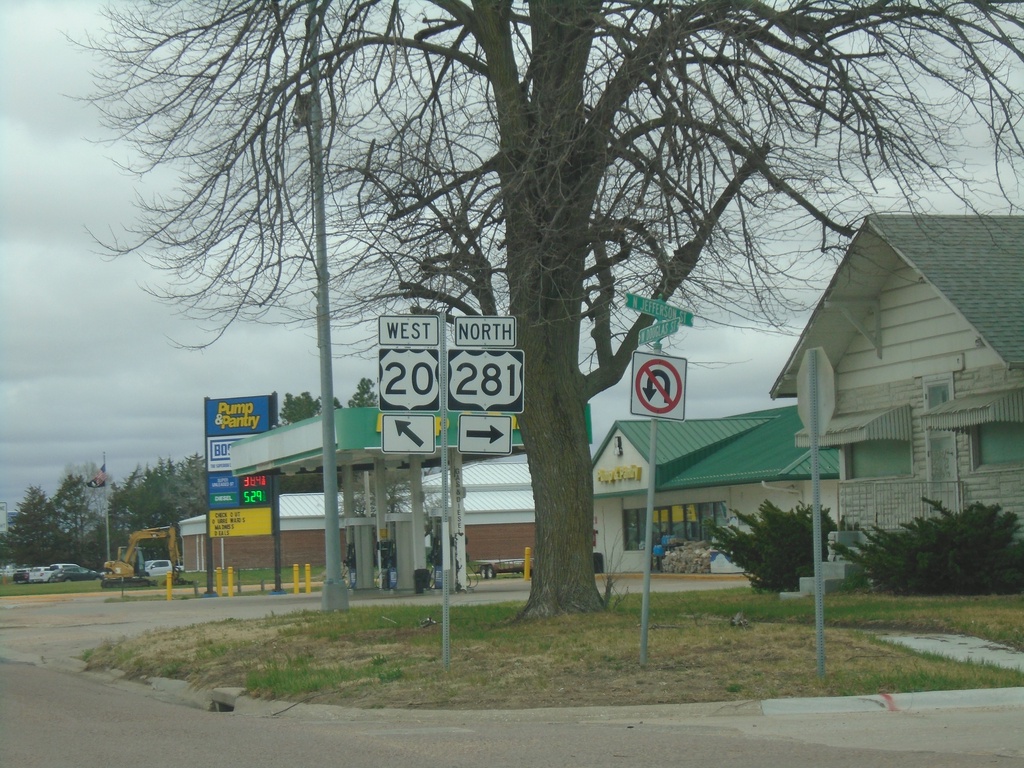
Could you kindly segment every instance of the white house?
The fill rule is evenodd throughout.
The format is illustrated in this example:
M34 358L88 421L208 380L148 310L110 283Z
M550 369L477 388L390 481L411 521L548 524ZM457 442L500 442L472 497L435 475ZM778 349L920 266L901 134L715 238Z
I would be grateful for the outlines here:
M771 391L773 398L797 396L797 374L806 350L822 347L835 373L835 413L820 444L840 449L839 516L845 526L893 528L915 517L933 513L922 497L939 501L952 510L974 502L997 505L1024 518L1024 217L875 215L866 217ZM807 445L808 435L800 432L796 444Z

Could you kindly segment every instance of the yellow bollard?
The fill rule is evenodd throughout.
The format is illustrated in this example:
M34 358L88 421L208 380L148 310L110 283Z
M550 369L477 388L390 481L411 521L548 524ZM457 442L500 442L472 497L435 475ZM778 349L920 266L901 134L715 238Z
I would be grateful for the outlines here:
M299 577L299 566L297 563L293 565L293 593L298 595L300 590Z
M223 586L222 581L223 577L221 568L217 567L215 570L215 584L216 592L218 596L223 596Z
M172 598L173 571L171 571L166 574L166 600L171 602Z
M524 580L531 580L531 548L526 546L524 556Z
M233 567L229 566L227 570L227 590L228 597L234 597L234 574Z
M310 595L311 591L311 564L306 563L305 566L305 593Z

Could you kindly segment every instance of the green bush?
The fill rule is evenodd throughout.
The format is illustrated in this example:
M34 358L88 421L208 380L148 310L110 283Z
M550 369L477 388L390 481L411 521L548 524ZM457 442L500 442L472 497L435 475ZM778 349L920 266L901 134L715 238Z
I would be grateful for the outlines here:
M744 531L732 526L716 526L712 531L712 540L715 547L726 554L730 560L746 572L754 589L766 591L791 591L798 587L800 578L813 575L814 567L812 547L813 539L813 507L801 503L793 510L785 512L766 499L755 516L737 513L738 519L751 529ZM827 534L836 527L825 509L821 509L822 557L827 551Z
M900 594L950 595L1013 594L1024 590L1024 542L1014 539L1019 527L1017 515L1002 511L1000 506L975 503L958 513L946 509L938 502L925 499L940 515L936 517L916 519L895 531L874 530L866 533L867 542L857 550L837 546L837 551L845 558L862 566L875 589Z

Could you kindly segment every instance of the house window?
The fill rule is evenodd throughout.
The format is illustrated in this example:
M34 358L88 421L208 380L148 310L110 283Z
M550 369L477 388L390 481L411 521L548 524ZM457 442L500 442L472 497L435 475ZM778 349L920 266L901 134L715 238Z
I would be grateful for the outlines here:
M912 451L910 442L903 440L870 440L847 445L847 479L858 479L912 475Z
M724 525L727 519L727 510L725 501L687 503L656 507L653 511L653 541L658 544L664 536L681 540L701 540L706 537L708 525L713 522ZM641 549L645 528L646 508L623 509L623 533L624 549L628 551L637 551Z
M940 375L923 377L924 397L924 406L926 410L932 409L952 399L953 383L951 374L944 374Z
M972 443L975 450L975 466L991 466L1024 462L1024 424L1013 422L993 422L979 425L974 429Z

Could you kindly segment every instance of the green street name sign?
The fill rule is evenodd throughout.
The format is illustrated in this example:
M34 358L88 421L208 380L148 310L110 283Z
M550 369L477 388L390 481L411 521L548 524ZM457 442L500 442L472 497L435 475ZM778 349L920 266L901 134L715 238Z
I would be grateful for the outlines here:
M680 326L678 320L668 320L650 326L640 331L638 336L638 340L640 344L652 343L677 332Z
M634 294L626 293L626 308L651 315L662 320L674 320L683 325L692 327L694 317L693 313L670 305L660 300L643 297Z

